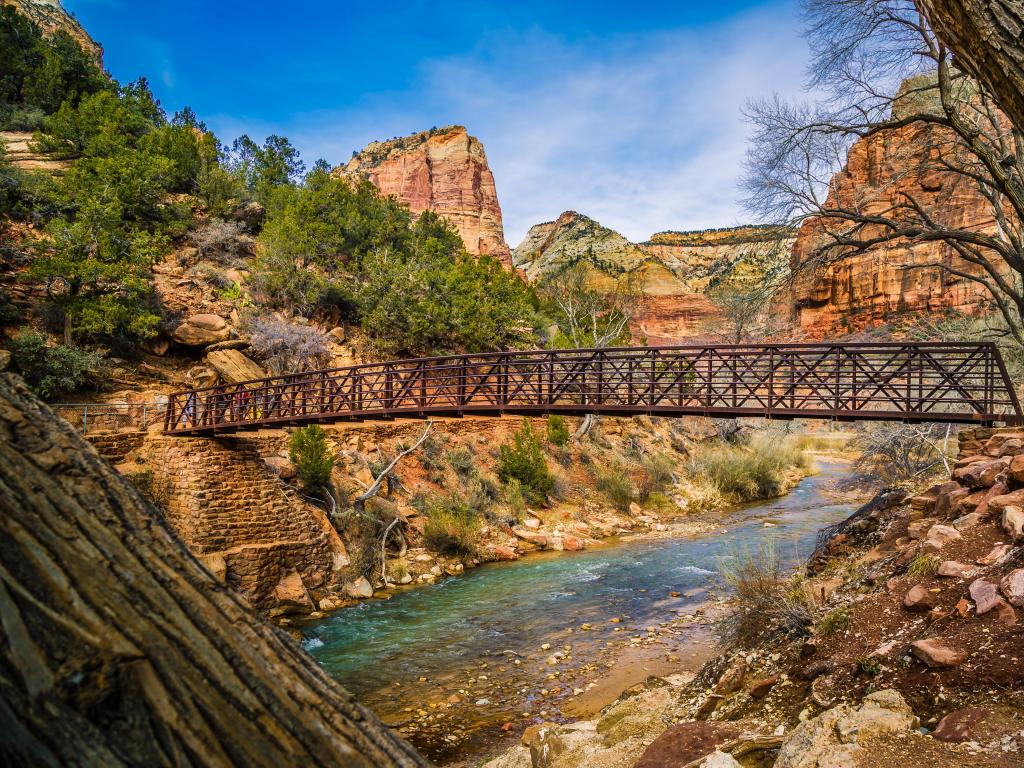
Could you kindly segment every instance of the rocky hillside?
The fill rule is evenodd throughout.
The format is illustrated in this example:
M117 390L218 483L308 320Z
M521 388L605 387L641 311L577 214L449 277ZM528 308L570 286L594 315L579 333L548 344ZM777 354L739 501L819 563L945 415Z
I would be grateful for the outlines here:
M808 263L825 237L822 220L810 219L801 227L792 251L791 265L797 276L792 289L793 323L814 336L828 336L858 330L885 321L898 313L930 313L952 310L968 314L976 313L984 302L984 290L976 283L927 264L945 264L965 273L977 273L981 267L967 263L942 242L906 243L883 243L866 252L821 269L797 270ZM832 179L828 207L837 199L867 211L887 211L910 194L943 225L993 234L997 228L990 208L974 183L964 176L935 170L934 149L944 144L941 129L917 124L859 139L850 149L845 167Z
M102 66L103 48L92 39L75 18L64 9L59 0L0 0L0 5L13 7L37 24L44 32L50 34L60 31L68 33L86 52L90 53L98 64Z
M579 263L586 264L594 286L609 284L625 275L633 275L643 295L641 312L633 326L634 337L656 343L667 343L697 337L707 333L717 311L705 293L721 281L735 275L764 275L785 270L785 254L791 241L769 228L743 227L703 232L665 232L654 235L649 242L637 244L583 214L567 210L555 221L535 225L512 253L513 263L532 283L548 279Z
M506 266L510 265L510 251L504 237L502 218L493 175L489 167L482 143L462 126L448 126L382 142L373 142L355 154L347 164L336 169L336 173L369 178L384 194L395 196L415 213L430 210L442 215L455 225L470 254L495 256Z

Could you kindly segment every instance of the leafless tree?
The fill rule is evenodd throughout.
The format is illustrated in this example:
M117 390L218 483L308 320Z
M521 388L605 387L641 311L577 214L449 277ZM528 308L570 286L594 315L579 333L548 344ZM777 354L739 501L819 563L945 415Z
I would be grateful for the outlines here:
M948 246L941 258L905 267L939 269L981 286L1006 323L1006 330L1019 345L1024 339L1024 136L996 106L987 89L954 65L950 53L910 0L803 0L806 32L813 54L808 87L821 97L814 103L790 104L776 97L751 103L747 113L756 127L744 181L747 208L765 220L796 225L815 219L816 244L805 268L820 269L883 244L912 245L937 242ZM905 171L876 182L892 185L891 204L881 209L861 198L861 191L842 192L836 178L854 141L882 134L909 147ZM983 230L958 226L917 184L905 183L907 174L923 177L937 174L946 181L972 187L984 201L994 225Z
M853 443L861 452L855 463L855 474L881 480L887 485L909 481L942 465L947 475L950 471L951 453L951 429L949 425L882 423L867 425Z
M627 272L607 288L595 288L588 280L589 270L582 262L545 281L538 293L556 316L560 333L554 339L555 346L565 345L578 349L602 348L629 343L631 336L630 323L640 310L643 295L633 276ZM595 414L586 414L573 436L576 441L588 434L599 419Z
M271 375L278 375L325 368L330 360L330 352L324 335L314 328L292 322L271 315L263 317L255 317L249 322L252 350L264 363Z
M588 269L582 264L578 264L544 282L540 290L542 297L555 311L561 335L567 344L574 348L601 348L629 342L630 324L640 309L642 295L633 276L627 273L606 288L593 287L588 281Z

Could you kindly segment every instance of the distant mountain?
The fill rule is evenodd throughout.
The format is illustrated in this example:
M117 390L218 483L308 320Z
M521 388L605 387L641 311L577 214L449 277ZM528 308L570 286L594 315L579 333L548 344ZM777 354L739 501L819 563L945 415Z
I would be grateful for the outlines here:
M568 210L554 221L534 225L512 253L512 263L532 282L543 282L580 263L586 265L589 280L594 286L607 285L627 274L634 276L644 296L643 308L633 328L635 338L668 343L689 339L707 334L716 314L715 306L707 299L706 291L725 278L738 275L755 279L785 270L793 234L770 228L748 226L699 232L664 232L654 235L648 242L637 244L583 214Z

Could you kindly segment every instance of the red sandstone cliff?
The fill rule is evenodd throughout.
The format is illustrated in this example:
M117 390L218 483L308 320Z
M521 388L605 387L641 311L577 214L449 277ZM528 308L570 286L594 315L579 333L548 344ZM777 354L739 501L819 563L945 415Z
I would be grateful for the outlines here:
M980 269L956 256L950 247L940 242L911 244L902 241L884 244L825 268L800 272L798 268L808 263L817 247L825 241L822 219L810 219L801 228L791 254L791 265L796 275L792 291L794 324L811 335L823 337L862 329L891 320L897 314L950 310L975 315L987 305L987 295L980 285L942 269L920 265L945 264L970 273ZM828 208L837 200L868 213L885 211L909 192L922 204L939 224L991 233L996 228L991 210L972 182L960 175L935 169L934 154L944 142L939 128L913 126L859 140L849 150L846 166L833 179Z
M504 238L501 209L498 201L493 174L489 168L483 146L477 138L470 136L463 126L449 126L387 141L371 143L335 172L349 175L366 177L385 194L393 195L415 213L431 210L445 217L457 228L470 254L494 256L507 266L511 265L510 250Z

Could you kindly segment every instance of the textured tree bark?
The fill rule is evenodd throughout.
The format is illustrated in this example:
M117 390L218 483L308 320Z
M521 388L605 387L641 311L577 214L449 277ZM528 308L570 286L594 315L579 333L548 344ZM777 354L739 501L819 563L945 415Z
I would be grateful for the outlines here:
M996 101L1018 129L1024 130L1024 3L1020 0L917 0L919 7L943 42L955 53L957 66L976 77L990 89Z
M159 514L68 425L35 398L15 375L0 374L0 764L43 766L424 766L427 762L335 682L283 632L257 618L238 596L211 576L172 533Z

